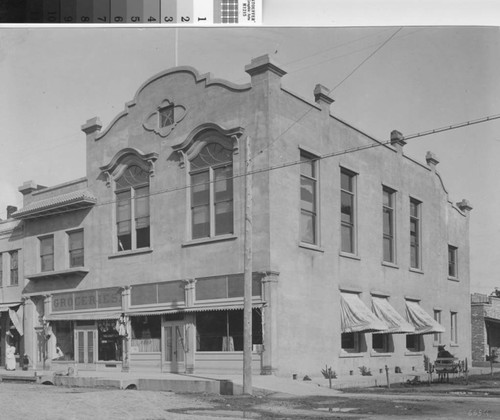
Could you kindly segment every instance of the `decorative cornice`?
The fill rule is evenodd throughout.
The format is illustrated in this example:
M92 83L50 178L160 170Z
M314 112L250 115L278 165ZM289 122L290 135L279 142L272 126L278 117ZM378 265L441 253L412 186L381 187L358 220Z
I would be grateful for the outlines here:
M135 158L139 160L143 163L143 166L147 166L150 176L154 176L155 166L155 162L158 158L158 153L154 152L146 154L137 149L133 148L125 148L116 153L115 155L108 164L100 167L100 169L106 177L106 185L109 186L111 185L112 178L118 174L116 172L120 165L123 160L129 157Z

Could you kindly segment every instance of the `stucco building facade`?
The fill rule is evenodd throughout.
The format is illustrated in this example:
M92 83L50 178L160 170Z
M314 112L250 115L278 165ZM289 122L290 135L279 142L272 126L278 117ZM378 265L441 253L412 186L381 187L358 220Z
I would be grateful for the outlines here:
M404 136L394 130L390 142L381 143L335 117L330 110L333 100L325 87L317 84L309 101L281 87L285 71L265 56L254 59L245 69L252 81L239 86L185 66L168 70L146 81L121 113L104 129L98 118L89 119L82 127L86 137L86 177L44 189L29 181L19 189L24 196L24 206L13 215L24 225L24 322L26 351L37 364L44 358L40 349L44 348L52 365L78 364L81 369L123 369L197 373L242 371L245 178L246 162L250 158L253 170L252 248L253 252L253 372L261 373L318 375L327 363L341 376L364 366L375 372L386 365L406 372L422 369L422 354L435 355L437 344L444 344L459 357L470 357L469 256L468 230L470 206L468 202L452 203L436 168L439 160L430 152L424 165L404 155ZM247 160L245 144L251 145Z

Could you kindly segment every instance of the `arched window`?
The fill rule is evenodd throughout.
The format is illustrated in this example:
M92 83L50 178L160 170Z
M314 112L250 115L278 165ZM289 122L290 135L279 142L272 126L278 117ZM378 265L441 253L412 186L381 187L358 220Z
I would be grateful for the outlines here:
M190 160L191 210L191 230L193 239L208 238L233 233L233 183L232 178L233 174L232 159L233 151L229 141L224 138L209 136L207 142L195 157Z
M117 239L118 251L122 251L148 247L150 246L150 221L149 198L149 172L136 165L130 165L115 182L116 206Z

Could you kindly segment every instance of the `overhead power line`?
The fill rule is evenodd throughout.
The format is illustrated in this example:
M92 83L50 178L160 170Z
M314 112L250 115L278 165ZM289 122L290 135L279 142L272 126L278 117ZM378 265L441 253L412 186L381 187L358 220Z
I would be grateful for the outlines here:
M301 164L301 160L295 160L263 168L253 170L246 173L238 174L226 178L195 184L179 186L152 192L143 197L170 193L183 190L189 189L193 187L204 186L220 182L244 177L248 175L253 175L281 169ZM457 129L495 120L500 118L500 114L496 114L465 122L412 134L407 136L403 136L402 140L409 140L429 135ZM348 154L370 149L391 144L391 140L381 141L371 138L370 139L374 142L369 144L359 146L324 154L313 159L317 161L329 158ZM93 206L102 206L111 204L115 204L118 200L110 200L97 203ZM76 210L63 210L63 211L52 213L51 216L71 212Z

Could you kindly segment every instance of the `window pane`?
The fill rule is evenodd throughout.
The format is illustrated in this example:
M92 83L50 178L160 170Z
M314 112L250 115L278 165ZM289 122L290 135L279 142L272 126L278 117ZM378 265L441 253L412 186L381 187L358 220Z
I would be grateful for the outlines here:
M131 234L124 234L122 235L118 235L118 249L119 251L130 250L131 248Z
M410 250L410 266L413 268L418 268L419 262L418 248L414 245L411 245Z
M351 253L353 252L352 227L350 226L342 225L341 228L341 249L343 252L347 252Z
M215 235L228 234L233 233L233 207L232 202L222 202L215 205Z
M355 340L354 333L342 333L341 336L341 345L342 349L354 349L355 347Z
M69 233L69 249L71 250L78 249L82 249L83 247L83 239L84 239L83 235L83 231L79 231L77 232L73 232Z
M173 124L174 122L174 108L173 106L170 106L160 109L159 113L160 117L160 127L166 127Z
M131 220L131 194L129 190L124 192L116 194L117 200L117 215L116 213L117 223ZM130 231L130 226L129 229Z
M131 230L131 221L129 220L130 221L119 222L117 225L117 231L119 236L126 234L130 234Z
M116 180L116 188L117 190L125 188L133 187L138 185L149 184L149 173L138 166L134 165L129 167L128 167L120 178Z
M202 204L208 204L210 199L210 192L209 175L209 171L201 173L192 175L191 178L191 193L192 191L191 203L193 207Z
M343 192L341 194L341 221L349 223L353 222L352 218L353 214L353 196L347 193Z
M300 171L302 175L305 175L309 177L315 177L315 163L310 157L306 156L303 154L301 154L300 159L301 162L300 167Z
M301 177L301 209L306 210L313 212L315 211L315 181L307 178Z
M302 212L301 215L301 241L304 242L314 244L316 243L315 232L315 217L313 214Z
M232 171L232 166L226 166L228 167L218 168L214 170L214 177L215 181L214 185L215 197L215 202L223 201L228 200L232 200L233 196L232 191L233 193Z
M70 267L80 267L84 265L84 253L83 249L76 249L78 250L74 250L70 251Z
M197 346L196 350L201 351L222 351L223 337L227 337L227 311L215 311L211 312L202 312L196 314Z
M392 235L392 227L393 229L392 222L392 211L387 209L383 209L383 233L386 235Z
M41 271L50 271L54 270L54 260L53 255L52 255L48 254L50 255L41 256Z
M383 257L384 261L391 262L393 261L393 259L392 240L389 238L383 238Z
M144 187L135 190L135 215L136 219L142 218L149 217L150 212L149 207L149 187Z
M149 222L146 227L137 229L136 232L137 248L142 248L151 246L150 245L150 233Z
M392 196L393 196L392 192L391 192L387 190L383 190L383 205L387 207L392 207Z
M41 255L44 255L53 254L54 250L53 245L54 247L53 241L53 237L48 237L40 240L40 243Z
M209 207L208 204L207 206L202 206L196 207L192 209L192 232L193 238L210 237Z
M352 184L353 176L343 172L341 172L341 189L344 190L351 192L353 192L353 186Z

